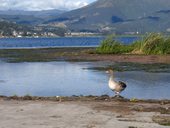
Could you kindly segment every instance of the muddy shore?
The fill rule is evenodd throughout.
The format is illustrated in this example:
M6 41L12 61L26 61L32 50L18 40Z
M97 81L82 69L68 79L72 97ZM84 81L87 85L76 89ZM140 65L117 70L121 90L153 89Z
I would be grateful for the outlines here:
M143 63L147 64L152 63L163 63L170 64L170 55L131 55L127 54L119 55L107 55L95 54L95 48L82 48L76 47L78 48L54 48L34 49L0 49L0 58L9 62L25 62L44 61L105 61L124 62L128 62Z
M52 128L78 128L76 127L83 128L101 128L103 127L112 128L113 126L117 128L146 128L150 127L157 128L165 128L169 127L170 123L170 100L146 100L128 99L112 97L105 95L100 97L96 96L78 97L79 96L65 97L30 97L32 96L19 97L15 96L11 97L0 96L0 111L1 111L0 122L1 125L0 128L16 128L21 127L28 128L30 127L35 128L39 127Z

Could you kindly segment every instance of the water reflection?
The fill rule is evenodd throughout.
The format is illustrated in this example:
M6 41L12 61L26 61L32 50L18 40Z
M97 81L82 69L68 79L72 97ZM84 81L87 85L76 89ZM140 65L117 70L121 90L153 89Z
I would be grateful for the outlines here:
M106 94L110 96L114 94L108 87L108 81L109 77L104 71L92 70L88 70L89 67L97 66L101 63L85 62L43 62L37 63L0 63L0 70L1 74L0 77L0 81L6 81L4 82L0 82L0 95L27 95L25 94L40 96L54 96L58 95L60 96L83 95L101 95ZM161 99L166 98L170 98L170 92L169 94L170 84L170 73L149 73L142 71L128 71L124 72L115 72L116 80L120 80L126 82L128 86L124 92L122 92L122 95L128 98L134 98L132 97L149 99L150 98L154 99L158 98Z

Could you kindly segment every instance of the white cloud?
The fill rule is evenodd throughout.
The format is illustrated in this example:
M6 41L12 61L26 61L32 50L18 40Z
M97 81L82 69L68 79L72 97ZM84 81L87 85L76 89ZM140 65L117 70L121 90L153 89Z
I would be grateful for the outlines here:
M10 10L8 9L12 10L16 9L17 10L40 10L57 9L70 9L68 10L74 9L88 5L91 2L95 0L0 0L0 10Z

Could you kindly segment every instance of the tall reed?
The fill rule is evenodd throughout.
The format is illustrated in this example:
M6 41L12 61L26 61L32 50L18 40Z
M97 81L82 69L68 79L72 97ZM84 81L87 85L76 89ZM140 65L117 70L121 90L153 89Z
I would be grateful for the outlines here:
M105 40L103 40L101 44L96 50L97 53L104 54L123 54L127 53L136 54L144 54L148 55L153 54L160 54L158 55L165 54L170 54L170 37L164 36L162 34L158 33L149 33L139 40L136 41L129 45L122 44L122 43L114 39L116 38L112 36L108 36Z

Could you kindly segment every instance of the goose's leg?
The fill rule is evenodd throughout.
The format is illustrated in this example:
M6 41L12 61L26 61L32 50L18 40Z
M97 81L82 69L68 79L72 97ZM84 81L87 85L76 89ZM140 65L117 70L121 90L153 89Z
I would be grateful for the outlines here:
M117 94L114 96L119 97L120 95L119 94L121 93L117 92L114 92Z

